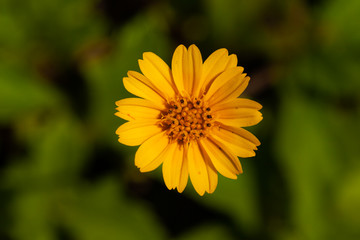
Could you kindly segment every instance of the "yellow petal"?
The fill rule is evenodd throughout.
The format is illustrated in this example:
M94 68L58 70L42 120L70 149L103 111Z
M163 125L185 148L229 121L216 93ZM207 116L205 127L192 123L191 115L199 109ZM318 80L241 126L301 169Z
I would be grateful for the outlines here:
M175 150L178 146L178 144L176 143L170 143L166 154L168 158L164 158L162 168L163 176L166 187L170 190L175 188L174 183L174 173L173 175L174 164Z
M235 82L234 87L235 85L235 90L230 92L229 94L225 93L226 97L221 100L222 101L224 102L232 100L235 98L239 97L244 91L247 87L250 80L250 77L245 74L243 74L244 78L241 80L243 81Z
M159 119L161 112L161 107L157 106L152 102L145 99L135 98L125 98L127 99L123 99L116 102L118 112L115 113L115 115L129 121L141 120L148 119Z
M164 181L169 190L174 189L179 186L179 182L181 177L182 177L183 172L183 168L185 168L184 153L184 149L183 145L179 145L178 143L172 143L173 146L169 154L168 158L164 159L163 166L163 175Z
M250 126L254 125L258 123L263 119L262 114L257 110L262 108L262 106L256 102L247 99L243 99L235 98L235 99L221 104L217 104L213 105L211 109L212 109L214 116L216 116L216 121L224 123L222 124L238 127L243 127Z
M199 50L195 45L191 45L188 50L182 45L177 47L174 53L172 61L172 70L174 81L180 94L184 96L193 96L193 92L200 92L200 80L202 72L202 59L201 54Z
M156 124L157 120L149 120L145 121L133 121L127 122L122 125L116 130L116 134L119 135L119 139L118 139L120 143L130 146L136 146L141 144L146 140L162 131L162 129Z
M204 97L205 100L212 98L214 94L216 94L221 87L225 86L234 90L234 85L231 86L229 83L233 83L242 79L242 75L243 69L242 67L237 67L235 68L227 69L227 70L223 72L217 77L215 79L210 86Z
M212 106L211 110L214 112L219 111L217 110L234 109L243 108L259 110L262 108L262 105L258 103L255 101L243 98L236 98L233 100L228 102L217 104L213 106Z
M210 158L208 155L200 145L200 149L204 158L205 163L207 168L209 185L209 189L206 191L209 193L213 193L215 190L217 186L218 182L218 174L216 169L212 163Z
M190 143L188 153L188 157L189 175L192 183L194 187L198 194L202 196L205 192L205 191L209 189L209 185L207 167L197 142L195 141Z
M170 69L168 65L159 57L155 54L151 52L147 52L143 54L143 60L139 59L139 65L142 72L151 82L158 90L160 90L167 99L174 98L175 96L175 90L173 87L173 82Z
M237 67L235 68L229 69L224 72L216 78L210 87L204 98L204 99L208 101L211 107L222 102L230 101L235 99L237 97L244 91L247 86L250 79L249 77L245 77L247 74L242 74L243 68L241 67Z
M205 139L201 139L200 143L210 158L217 171L224 176L232 179L236 179L237 177L236 175L242 172L241 166L239 161L238 159L233 153L229 152L225 146L217 141L213 139L207 138L203 138Z
M142 167L140 169L141 172L148 172L153 170L160 166L160 164L164 162L165 160L173 157L176 145L175 143L169 143L166 147L161 153L160 155L159 155L155 158Z
M209 136L210 141L212 141L218 148L219 149L223 151L226 155L230 156L229 159L231 160L231 164L235 167L237 172L236 174L242 173L243 172L241 164L239 160L236 155L232 152L230 150L226 145L218 141L211 136L210 138Z
M237 65L237 59L236 55L232 54L233 55L228 56L228 52L227 50L223 48L216 51L211 54L206 60L203 65L203 72L201 78L200 84L202 91L202 92L206 92L209 88L214 79L227 69L236 67Z
M201 146L196 142L192 142L189 147L188 157L189 173L191 181L195 189L199 195L203 195L205 191L211 193L215 191L218 181L218 177L217 172L210 159L208 155Z
M189 176L188 169L188 161L187 154L188 150L187 149L187 145L185 145L183 156L183 161L180 169L179 170L180 172L179 177L179 181L177 187L177 191L180 193L182 193L184 190L187 184Z
M188 76L191 87L191 90L189 87L188 91L191 96L197 96L199 95L201 86L200 83L202 72L202 57L200 51L195 45L191 45L189 48L187 56L188 56L189 69Z
M261 113L257 111L258 112L249 113L249 115L244 115L238 118L217 118L216 121L225 125L231 126L234 127L243 127L252 126L258 124L263 118Z
M254 135L248 131L242 128L240 128L224 125L220 123L220 131L217 133L222 133L227 134L231 133L237 135L237 137L235 136L232 137L236 137L236 141L237 141L242 144L246 144L250 147L254 146L258 146L260 145L260 141ZM252 149L256 149L255 147Z
M142 98L147 99L161 106L164 106L166 96L163 95L146 77L139 73L134 71L129 71L128 73L128 77L124 77L123 80L124 87L125 87L127 91L137 96Z
M255 156L255 154L254 150L256 150L257 149L256 144L243 137L242 132L238 130L237 132L232 131L219 127L221 128L214 128L211 133L211 136L218 141L229 148L229 150L238 156L242 158Z
M185 91L186 91L186 95L191 96L193 84L193 78L195 73L193 67L193 59L190 54L189 51L186 50L183 55L182 64L182 66L178 65L175 66L178 67L183 68L181 69L183 78L182 78Z
M236 55L235 54L231 54L228 58L226 62L226 65L224 70L231 68L233 68L237 66L238 60Z
M184 78L187 76L184 76L184 64L186 59L187 51L186 47L183 45L179 45L175 50L173 55L172 62L172 73L174 81L175 84L180 94L185 95L186 95L186 88L185 84L187 84L187 82Z
M157 134L148 139L140 146L135 155L135 165L140 169L144 168L150 164L152 164L155 159L162 153L167 146L169 142L168 136L163 132L161 132Z

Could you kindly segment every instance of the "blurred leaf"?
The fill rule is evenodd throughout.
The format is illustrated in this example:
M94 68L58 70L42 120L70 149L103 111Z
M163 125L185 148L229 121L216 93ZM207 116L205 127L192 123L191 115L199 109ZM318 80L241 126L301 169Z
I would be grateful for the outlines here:
M17 196L12 203L13 214L14 220L13 226L10 230L11 236L18 240L54 240L58 239L55 234L53 228L53 224L55 220L52 214L52 208L50 200L51 192L38 191L31 188L27 191L19 192Z
M205 1L205 8L209 15L210 20L209 21L212 27L211 32L216 36L216 40L221 43L225 42L228 44L234 43L240 41L247 35L251 38L252 37L249 33L250 27L256 20L261 9L263 5L260 1L252 1L224 0L222 1L212 0L210 1ZM238 31L241 33L234 34L234 31Z
M336 66L333 66L329 59L323 59L326 57L319 54L318 55L310 53L304 57L297 60L293 65L291 71L292 77L289 76L289 82L284 84L292 83L301 86L307 89L313 89L318 92L328 94L334 96L338 96L342 94L343 84L344 86L344 81L340 81L335 74L338 74L338 72L329 71L329 66L336 68Z
M19 23L17 18L16 18L10 13L10 9L9 7L4 1L0 6L0 27L1 31L0 38L0 59L2 58L1 53L8 50L8 48L12 49L12 50L19 47L23 42L25 38L24 32Z
M12 236L20 240L37 239L42 240L57 239L57 232L60 227L65 230L67 235L79 240L95 240L102 239L106 240L119 239L164 239L165 234L163 230L156 219L148 208L138 202L131 201L124 196L122 190L117 182L111 179L99 183L95 186L83 186L80 188L73 187L69 188L56 188L49 190L32 188L24 189L18 193L11 207L14 218L15 217L13 226L10 230Z
M339 0L333 0L328 3L317 13L320 18L316 34L319 39L316 52L322 52L313 58L304 61L308 65L302 68L312 72L306 79L312 82L316 85L321 84L321 88L325 90L332 88L332 90L346 96L358 96L358 90L360 87L360 82L358 79L358 67L360 64L360 39L359 22L360 2L356 0L350 0L345 4ZM316 81L311 80L316 79Z
M219 176L219 181L217 189L213 194L207 195L198 200L202 202L202 203L229 215L241 229L247 233L254 233L260 228L259 209L258 207L256 182L253 171L249 163L244 164L245 161L253 161L250 159L243 159L242 164L244 169L244 173L239 175L237 180L231 180L227 179L222 176ZM196 196L197 200L198 196Z
M42 1L28 0L23 3L27 8L16 9L16 12L21 21L27 23L29 35L32 39L42 42L45 44L51 44L53 47L56 46L57 50L68 52L72 50L87 38L97 36L101 31L102 22L93 18L93 1L80 0L72 1L67 0L67 1L56 0L50 1ZM70 37L59 37L61 36L72 36ZM74 21L74 16L76 16L76 21Z
M281 110L282 113L279 124L279 130L276 145L279 163L282 167L290 188L289 190L292 203L291 208L291 215L293 223L296 227L300 238L311 239L326 239L329 225L329 220L326 218L325 209L330 206L324 205L326 199L333 195L326 191L326 185L335 183L339 164L338 160L340 152L336 148L336 144L326 119L326 115L322 115L328 106L320 104L316 99L307 98L296 91L284 91L283 104Z
M46 179L51 179L49 178L65 180L63 178L66 174L66 181L75 178L73 177L78 177L79 171L83 165L85 157L88 153L91 153L86 137L86 131L78 122L73 119L69 118L65 116L61 116L54 121L50 121L47 125L41 129L36 133L32 134L33 139L28 139L31 141L33 158L34 162L29 170L33 170L36 176L42 177Z
M348 240L352 235L353 239L358 239L360 236L360 232L359 228L360 224L360 171L360 166L357 164L350 172L346 177L339 185L337 195L337 202L338 218L339 216L338 222L342 229L341 229L345 235Z
M91 119L96 131L103 140L118 147L117 138L114 131L124 122L114 115L116 106L115 102L123 98L131 96L123 87L122 78L126 76L128 70L139 70L137 59L142 58L142 53L146 51L152 51L158 54L162 57L161 53L166 52L166 58L173 53L168 52L168 44L162 28L163 23L159 22L158 17L155 17L151 14L158 14L150 12L150 13L137 16L127 25L125 25L113 39L114 48L110 56L104 58L91 61L83 66L83 71L89 81L90 90L92 99L91 106Z
M360 33L358 30L359 25L358 24L359 20L360 2L356 0L348 0L345 5L342 0L334 0L325 5L318 13L320 16L323 29L321 29L324 38L323 40L326 44L322 45L332 54L347 53L349 57L355 53L360 54L360 48L359 44L360 38Z
M226 228L220 225L210 224L202 226L201 226L189 232L184 234L180 237L175 239L180 240L197 240L201 239L212 240L219 240L219 239L223 240L227 240L234 239L229 233Z
M8 170L6 176L7 182L12 186L23 188L32 187L39 187L47 189L58 186L70 184L79 177L79 174L82 169L86 154L90 153L89 149L90 147L87 142L85 132L76 120L70 117L66 115L56 115L49 119L45 124L34 120L22 121L18 130L22 137L28 145L29 151L28 161L23 161L13 165Z
M329 95L336 97L348 97L357 96L358 92L357 91L360 87L360 82L357 77L358 68L357 67L360 63L347 58L347 55L341 56L336 56L326 53L314 52L316 53L310 53L303 58L298 60L294 65L291 78L307 88L315 90L317 93ZM339 57L343 59L339 62Z
M73 233L75 239L84 240L95 240L102 239L106 240L129 239L164 239L164 233L157 221L149 210L144 206L136 202L126 198L119 186L118 182L113 179L108 179L99 183L95 186L89 186L76 193L74 196L72 204L63 206L62 212L64 215L64 222Z
M3 64L0 68L0 122L7 122L19 118L24 118L29 114L51 107L55 107L56 105L60 105L61 97L56 90L44 84L37 78L33 76L30 72L4 65Z
M25 67L29 65L44 64L43 61L49 61L53 64L52 68L63 67L58 63L73 60L76 51L83 44L91 40L100 38L104 33L103 21L99 18L95 19L94 5L95 1L79 0L66 1L56 0L49 1L27 0L22 1L20 7L14 1L8 0L2 0L3 14L0 10L0 27L1 31L0 38L0 60L14 62Z

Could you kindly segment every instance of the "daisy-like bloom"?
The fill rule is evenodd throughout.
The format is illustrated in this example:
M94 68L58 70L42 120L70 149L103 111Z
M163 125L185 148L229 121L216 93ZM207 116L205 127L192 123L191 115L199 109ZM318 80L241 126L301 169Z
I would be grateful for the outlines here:
M250 79L237 64L237 58L235 54L229 55L227 49L219 49L213 53L203 62L200 51L195 45L191 45L187 50L185 46L179 45L173 55L171 68L159 57L151 52L145 52L139 62L141 73L129 71L128 76L123 78L124 85L127 91L141 98L129 98L116 101L117 109L116 115L128 121L119 127L116 132L120 143L131 146L140 145L135 155L135 165L143 172L151 171L162 165L163 178L168 189L176 189L181 193L186 186L189 178L198 194L202 195L206 192L213 193L218 183L218 172L227 178L236 179L238 174L243 172L240 162L238 158L252 157L260 144L259 140L251 133L242 128L256 124L262 120L262 115L259 111L262 107L258 102L239 97L248 85Z

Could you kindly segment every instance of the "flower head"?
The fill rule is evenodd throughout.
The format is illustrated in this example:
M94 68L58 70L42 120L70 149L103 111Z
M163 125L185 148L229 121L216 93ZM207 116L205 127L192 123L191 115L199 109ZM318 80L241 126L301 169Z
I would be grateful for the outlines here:
M250 79L237 64L237 58L235 54L229 55L227 49L219 49L213 53L203 62L200 51L195 45L191 45L187 50L185 46L181 45L176 48L172 60L171 68L159 57L153 53L147 52L143 54L143 59L138 61L142 74L134 71L129 71L128 76L123 79L124 86L129 92L141 98L129 98L117 101L117 110L116 115L128 121L119 127L116 132L120 143L131 146L141 145L135 155L135 165L143 172L152 171L162 164L163 178L168 189L176 189L181 193L186 186L189 178L198 194L202 195L206 192L213 193L218 183L218 172L227 178L236 179L238 174L242 173L242 168L238 157L242 158L255 156L254 151L260 143L256 137L242 127L254 125L262 120L262 115L259 111L262 107L258 102L242 98L238 98L248 85Z

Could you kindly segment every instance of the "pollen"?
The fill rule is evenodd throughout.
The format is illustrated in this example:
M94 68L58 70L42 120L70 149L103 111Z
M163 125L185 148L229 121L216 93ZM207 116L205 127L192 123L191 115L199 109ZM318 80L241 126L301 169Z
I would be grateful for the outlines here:
M210 129L214 126L214 122L210 107L208 107L208 104L201 99L195 98L191 100L183 97L178 97L177 99L169 101L167 109L162 115L161 120L159 124L167 134L171 143L176 141L181 144L190 142L190 141L205 137Z

